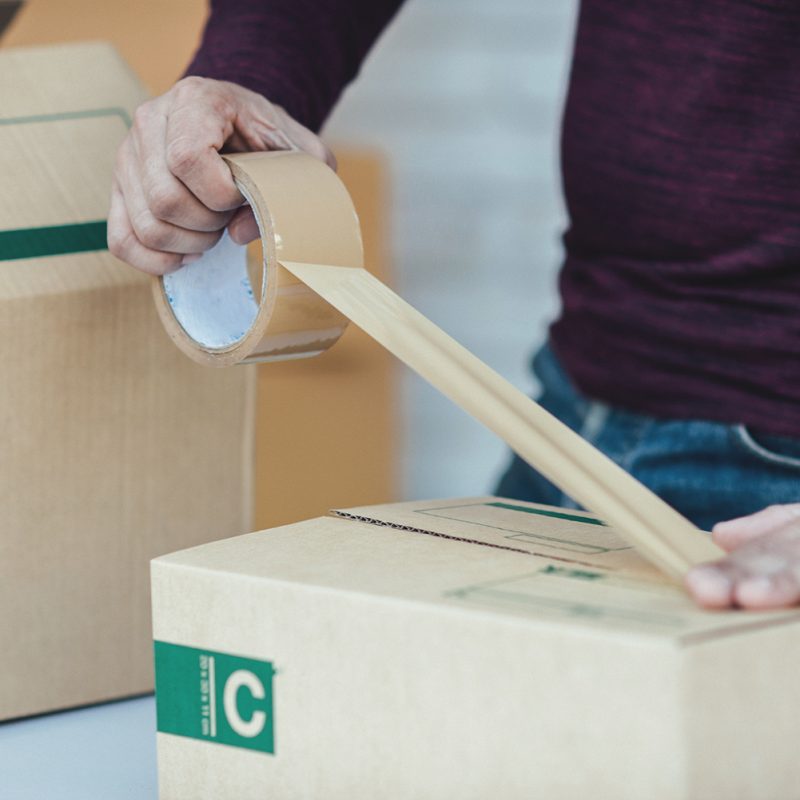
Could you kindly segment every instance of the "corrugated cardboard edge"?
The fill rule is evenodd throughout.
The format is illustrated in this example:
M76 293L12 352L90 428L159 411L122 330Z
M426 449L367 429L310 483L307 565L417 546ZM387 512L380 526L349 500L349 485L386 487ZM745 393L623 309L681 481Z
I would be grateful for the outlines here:
M529 556L534 555L524 549L484 542L465 537L459 537L425 528L411 526L374 517L351 513L345 510L331 510L330 515L335 518L350 521L360 522L380 527L385 527L395 530L422 534L458 542L476 545L514 552Z
M375 526L436 537L462 543L518 553L525 556L545 559L583 566L605 572L614 573L616 569L573 557L564 557L549 553L541 553L527 549L487 542L465 536L458 536L435 530L431 527L414 526L394 521L390 518L392 511L419 505L414 501L409 501L375 506L366 506L349 509L331 509L328 514L337 519L361 522ZM473 497L432 499L424 503L445 503L462 502L472 504L506 499L491 495ZM509 501L522 505L558 511L564 510L546 504L530 503L508 499ZM589 512L569 509L570 515L595 520L594 515ZM380 510L386 514L381 516L368 512Z

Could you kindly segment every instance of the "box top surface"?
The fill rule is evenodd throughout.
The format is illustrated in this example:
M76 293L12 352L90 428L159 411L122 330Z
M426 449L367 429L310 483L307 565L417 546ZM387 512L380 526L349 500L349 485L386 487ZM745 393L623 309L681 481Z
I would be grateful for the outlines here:
M0 49L0 172L3 176L0 199L0 300L137 283L147 278L122 265L107 252L105 228L116 150L128 131L135 108L146 96L140 84L112 47L103 43Z
M229 539L162 557L157 563L314 587L318 590L353 592L374 597L419 602L473 613L487 612L534 624L566 624L580 629L659 638L685 645L774 625L800 624L800 611L758 613L705 611L696 607L683 590L643 559L610 528L588 513L498 498L472 498L402 503L334 511L330 516Z

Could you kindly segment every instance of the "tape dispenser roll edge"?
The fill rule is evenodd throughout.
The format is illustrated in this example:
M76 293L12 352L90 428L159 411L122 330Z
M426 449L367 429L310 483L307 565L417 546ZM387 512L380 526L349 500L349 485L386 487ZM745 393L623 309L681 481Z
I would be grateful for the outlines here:
M257 244L246 247L234 244L227 234L196 262L153 280L153 292L157 310L168 335L185 354L200 364L218 366L309 357L325 352L342 336L348 324L347 318L279 264L283 260L327 264L354 268L363 267L363 247L358 217L347 189L333 170L308 154L289 151L224 155L239 189L254 211L260 233L260 254ZM251 284L251 275L261 270L260 292Z

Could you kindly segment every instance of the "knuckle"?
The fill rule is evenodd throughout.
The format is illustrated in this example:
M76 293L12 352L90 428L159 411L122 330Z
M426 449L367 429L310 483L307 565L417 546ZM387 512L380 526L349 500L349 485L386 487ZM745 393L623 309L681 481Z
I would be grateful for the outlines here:
M123 258L126 251L127 235L116 227L109 225L107 233L107 243L109 251L117 258Z
M169 238L168 234L165 230L165 226L149 214L140 214L135 222L134 226L138 238L145 247L155 250L163 250L169 243Z
M148 125L152 118L152 101L146 101L136 108L133 114L133 128L140 129Z
M221 118L227 119L233 115L233 107L230 100L224 92L212 92L207 98L207 102L210 112Z
M199 154L197 149L191 142L184 138L170 141L167 146L166 157L168 167L172 173L179 176L188 173L197 162L199 158Z
M111 254L120 260L137 267L142 268L136 262L135 258L134 237L132 233L123 231L109 230L108 237L108 247Z
M201 103L208 112L221 117L229 117L233 112L233 107L230 87L233 85L211 79L194 76L189 76L179 81L175 86L175 93L177 105L194 105Z
M182 79L175 83L170 92L174 101L179 104L192 101L202 89L202 79L193 76L189 76Z
M198 91L202 91L209 84L209 79L198 76L186 76L175 83L174 90L177 93L194 93Z
M148 204L151 211L157 219L167 219L171 218L179 211L181 203L181 198L180 193L168 186L158 185L150 189L147 196Z
M196 76L187 76L176 83L172 91L174 97L175 105L179 106L188 105L193 105L200 101L207 101L207 99L215 94L215 85L217 82L212 79L204 78Z

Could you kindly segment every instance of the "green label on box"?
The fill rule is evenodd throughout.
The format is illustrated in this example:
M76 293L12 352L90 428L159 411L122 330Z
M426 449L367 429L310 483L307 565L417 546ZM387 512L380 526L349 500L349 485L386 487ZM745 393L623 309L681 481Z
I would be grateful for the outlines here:
M272 663L218 652L155 641L155 657L157 728L161 732L274 754L273 677L275 672Z

